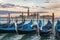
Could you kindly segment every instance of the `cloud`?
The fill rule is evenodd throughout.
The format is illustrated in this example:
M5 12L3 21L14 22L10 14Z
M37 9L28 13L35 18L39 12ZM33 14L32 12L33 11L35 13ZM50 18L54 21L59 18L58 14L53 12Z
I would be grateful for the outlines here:
M53 8L51 9L60 8L60 3L44 3L44 8L51 8L49 9Z
M56 2L54 3L60 2L60 0L51 0L51 2Z
M33 7L34 7L38 4L37 3L35 3L39 1L31 0L33 1L29 0L25 0L27 1L21 0L0 0L2 3L11 3L16 4L22 6Z
M47 0L49 1L46 0L0 0L1 2L6 3L10 3L17 4L22 6L26 6L30 7L34 6L34 7L38 5L38 6L42 6L43 4L41 3L49 2L47 1L52 2L60 2L60 0ZM49 4L50 6L50 3L47 3L47 6ZM45 3L44 5L46 5Z
M3 1L3 0L0 0L0 1ZM4 0L5 1L5 0Z
M19 4L20 6L29 7L31 8L32 6L32 8L37 6L37 4L32 2L30 3L24 3L26 4L22 3Z
M0 2L6 2L8 0L0 0Z

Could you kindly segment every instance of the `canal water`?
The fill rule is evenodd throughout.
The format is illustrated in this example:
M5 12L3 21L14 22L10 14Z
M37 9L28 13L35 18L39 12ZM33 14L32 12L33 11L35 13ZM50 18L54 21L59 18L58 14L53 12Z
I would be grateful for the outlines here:
M20 35L12 33L6 33L4 34L0 34L0 40L60 40L60 38L55 38L57 37L52 36L52 34L47 36L39 36L36 34L26 34Z
M0 40L60 40L60 38L57 38L52 35L53 34L46 36L39 36L36 34L21 34L21 35L14 33L0 33ZM8 21L3 21L2 17L0 20L2 20L0 22L2 23L6 23ZM44 22L44 26L46 24L48 20L46 19L44 19L45 21ZM55 18L54 24L56 25L57 18L56 20ZM11 19L12 21L10 22L14 22L15 19ZM27 19L26 23L28 23L30 20L29 18L29 21ZM37 23L35 19L34 24ZM52 20L50 19L49 19L50 21ZM6 20L8 19L3 19ZM39 19L42 20L43 20L43 19ZM19 22L20 22L20 21L19 20ZM43 22L44 21L42 21L42 22Z

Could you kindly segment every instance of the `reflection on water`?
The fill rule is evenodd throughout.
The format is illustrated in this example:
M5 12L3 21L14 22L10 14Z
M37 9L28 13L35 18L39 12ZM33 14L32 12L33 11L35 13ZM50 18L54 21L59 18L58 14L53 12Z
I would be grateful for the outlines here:
M2 35L3 37L0 36L1 38L1 40L17 40L21 39L24 35L18 35L14 33L7 33L9 34L4 35L6 36Z
M6 33L4 34L0 34L0 40L60 40L60 38L57 38L52 35L53 34L49 35L45 36L46 35L42 36L38 36L37 34L21 34L21 35L14 33Z
M20 39L22 40L38 40L39 39L37 35L35 34L27 34Z

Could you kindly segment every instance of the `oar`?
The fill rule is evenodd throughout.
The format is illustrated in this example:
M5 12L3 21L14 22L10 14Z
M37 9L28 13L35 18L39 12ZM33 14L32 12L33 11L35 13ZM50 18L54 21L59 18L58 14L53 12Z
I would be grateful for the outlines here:
M14 24L15 24L16 33L18 34L18 29L16 21Z

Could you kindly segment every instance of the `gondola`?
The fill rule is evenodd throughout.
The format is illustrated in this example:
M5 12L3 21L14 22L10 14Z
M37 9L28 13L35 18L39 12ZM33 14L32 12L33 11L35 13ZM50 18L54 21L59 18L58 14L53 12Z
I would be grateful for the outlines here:
M32 19L29 23L25 24L22 25L22 28L18 28L18 33L21 34L27 34L36 33L36 29L37 25L33 25Z
M35 33L36 32L36 28L32 28L36 26L34 24L33 26L32 20L28 23L26 24L23 23L17 24L16 23L17 27L18 28L16 28L14 23L10 24L6 27L3 27L3 25L0 29L0 33L16 33L17 32L17 33L21 34L25 34L29 33L27 34L31 33ZM16 31L16 30L17 30L17 31Z
M23 25L23 28L22 28L17 31L21 31L18 33L24 34L26 34L29 33L27 34L36 33L37 29L37 25L34 25L32 21L32 20L28 23ZM42 21L40 19L38 24L40 28L42 25Z
M60 21L58 19L57 21L57 25L56 23L55 30L57 38L59 35L60 37Z
M5 23L3 24L2 23L0 24L0 33L16 33L15 24L13 23L10 24L10 23ZM19 27L18 28L22 28L22 26L21 25L23 25L24 24L24 22L20 23L17 24ZM19 25L20 25L20 26Z
M43 29L39 31L41 36L42 35L50 34L52 29L52 23L48 20L47 24L41 28Z

